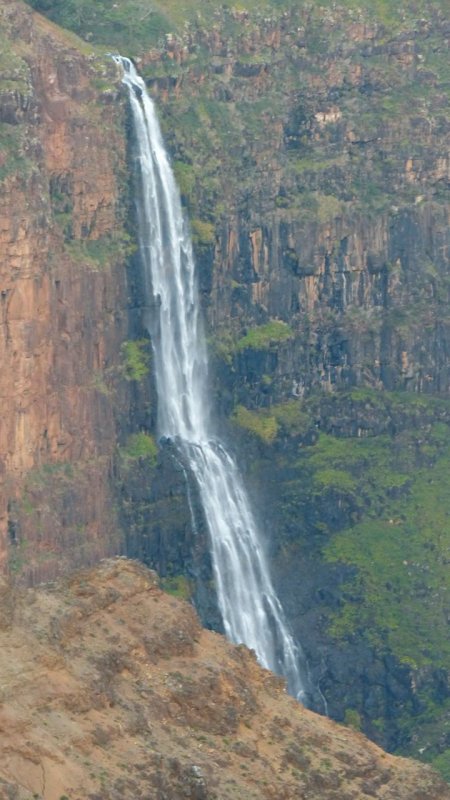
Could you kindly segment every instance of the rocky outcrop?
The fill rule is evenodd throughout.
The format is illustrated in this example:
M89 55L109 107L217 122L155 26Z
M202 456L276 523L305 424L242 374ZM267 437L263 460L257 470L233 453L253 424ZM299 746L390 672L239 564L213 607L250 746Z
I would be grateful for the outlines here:
M0 64L0 309L1 317L0 358L2 363L0 453L0 566L31 581L42 580L72 566L90 563L119 550L121 540L113 506L110 481L117 436L115 414L119 399L115 390L120 378L120 347L127 333L124 217L126 212L125 148L120 105L111 112L112 94L107 91L112 69L104 59L84 56L75 40L19 2L5 2L0 12L1 40L6 46Z
M244 647L231 646L220 635L202 630L192 606L160 591L156 575L135 562L119 559L102 562L98 567L47 588L21 591L15 598L15 610L8 629L0 632L0 671L2 698L0 717L0 797L83 800L87 797L114 800L142 797L207 800L215 798L255 798L304 800L359 800L363 795L389 800L444 800L450 797L449 789L429 767L387 755L363 736L307 711L286 695L283 682L257 665L253 654Z

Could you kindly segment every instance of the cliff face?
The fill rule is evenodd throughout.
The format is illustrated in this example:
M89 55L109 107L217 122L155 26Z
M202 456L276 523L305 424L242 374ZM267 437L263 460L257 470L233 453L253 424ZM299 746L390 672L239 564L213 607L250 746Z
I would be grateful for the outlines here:
M295 380L297 394L363 384L381 388L443 393L448 391L446 352L448 348L448 207L445 194L449 179L446 55L449 34L446 19L434 6L428 20L376 21L338 9L322 13L309 9L292 10L277 18L255 21L254 15L225 12L210 34L192 31L162 59L167 76L155 78L152 61L143 69L161 97L168 135L178 160L176 166L194 220L193 229L207 264L204 276L210 322L222 345L226 336L237 374L235 392L245 374L245 403L260 405L267 390L264 374L271 375L270 399L289 397ZM267 363L240 364L232 347L241 333L272 318L287 321L293 337Z
M259 667L247 648L231 646L219 635L203 630L191 606L161 592L154 575L138 564L121 559L105 561L94 570L82 572L48 590L28 590L15 594L14 622L0 632L0 670L2 694L0 717L0 797L59 799L63 796L115 800L141 797L205 800L243 798L333 800L356 800L364 796L390 800L447 800L450 789L426 766L387 755L362 736L307 711L286 695L283 682ZM2 596L2 612L7 604L7 596Z
M2 363L0 453L0 563L30 580L43 580L70 566L89 563L108 553L117 552L120 545L109 482L116 437L112 388L120 376L120 348L127 332L124 222L126 200L121 185L125 167L125 145L119 107L111 114L112 93L108 92L107 61L85 56L70 36L31 12L24 4L6 2L0 12L2 51L0 67L0 288L1 320L0 357Z
M449 603L447 568L448 462L449 238L448 213L448 21L435 3L424 20L405 2L397 18L341 8L323 10L309 6L274 14L222 10L208 26L193 22L183 34L167 37L166 46L143 55L140 66L158 99L178 181L191 218L204 304L210 327L216 403L227 417L264 526L278 586L295 632L305 648L314 677L326 692L333 717L352 720L386 746L448 760L449 653L446 647ZM178 467L156 498L137 480L130 492L141 512L130 531L129 550L170 574L183 572L196 580L196 602L208 624L217 625L217 612L211 600L207 539L200 510L196 507L199 535L191 537L184 475ZM166 469L170 456L165 450L161 468ZM155 508L149 520L142 511Z

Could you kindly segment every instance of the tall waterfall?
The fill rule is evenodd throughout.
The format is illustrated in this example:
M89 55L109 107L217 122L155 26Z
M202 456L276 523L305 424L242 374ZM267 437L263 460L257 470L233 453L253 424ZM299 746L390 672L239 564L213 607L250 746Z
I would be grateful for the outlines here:
M244 643L254 650L261 665L287 677L289 692L299 699L305 698L305 679L300 673L299 662L301 655L288 629L280 602L274 590L263 549L242 478L233 459L215 435L210 417L207 387L207 356L201 321L192 247L188 229L182 211L180 198L164 145L153 103L147 94L145 85L130 60L118 56L114 58L123 68L123 81L128 88L134 128L136 165L139 175L137 201L139 246L143 266L147 308L151 307L145 322L152 340L158 398L158 419L159 433L174 440L196 479L209 531L213 566L219 605L226 634L234 643Z

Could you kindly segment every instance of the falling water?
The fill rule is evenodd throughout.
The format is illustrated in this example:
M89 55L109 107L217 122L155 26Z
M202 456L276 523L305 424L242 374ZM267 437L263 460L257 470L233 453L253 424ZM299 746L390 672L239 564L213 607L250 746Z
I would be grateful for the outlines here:
M234 643L244 643L255 651L260 664L287 677L289 692L300 699L304 699L306 678L300 674L299 662L302 657L288 629L280 602L274 590L250 505L236 464L215 435L210 420L207 386L207 356L201 321L191 241L181 206L180 198L162 138L153 103L147 94L144 82L138 75L130 60L118 56L114 59L124 68L123 81L128 88L133 120L137 169L140 177L137 198L139 248L143 266L147 312L145 322L153 344L158 400L159 435L172 438L196 478L210 536L212 560L219 605L226 634Z

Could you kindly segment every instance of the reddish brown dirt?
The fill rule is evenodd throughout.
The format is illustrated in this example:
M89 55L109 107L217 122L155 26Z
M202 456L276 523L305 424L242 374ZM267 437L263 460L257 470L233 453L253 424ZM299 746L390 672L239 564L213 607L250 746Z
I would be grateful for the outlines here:
M54 585L17 592L13 597L7 587L0 595L0 798L60 800L134 800L138 798L212 800L354 800L367 797L391 800L450 800L450 790L430 769L417 763L387 755L361 735L304 709L286 694L283 682L258 666L250 650L228 644L222 636L202 629L191 605L161 592L155 575L135 562L119 558Z

